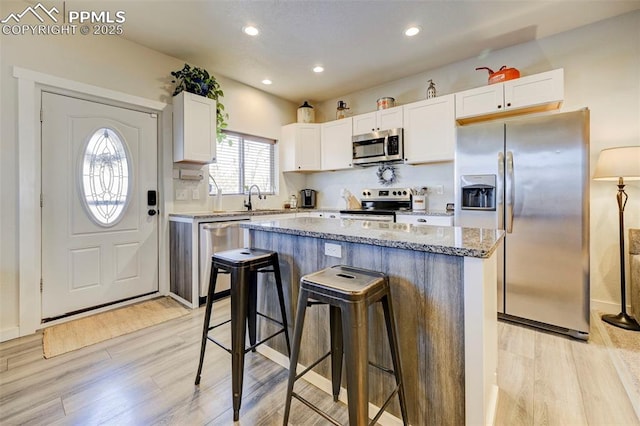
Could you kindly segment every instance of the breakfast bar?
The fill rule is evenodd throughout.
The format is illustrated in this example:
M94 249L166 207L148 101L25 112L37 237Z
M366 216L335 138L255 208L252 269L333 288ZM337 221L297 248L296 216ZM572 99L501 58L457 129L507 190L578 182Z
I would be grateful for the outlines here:
M277 251L286 288L285 297L289 319L294 317L300 279L304 275L338 264L384 272L389 278L397 325L409 420L411 424L466 425L493 424L498 393L496 376L497 354L497 320L496 316L497 266L496 248L502 243L503 231L491 229L427 226L398 223L323 219L309 217L261 222L249 222L239 225L249 230L251 247ZM298 367L309 365L329 349L328 307L320 305L308 310ZM369 313L369 361L375 365L391 366L391 358L385 336L382 309L374 308ZM374 368L370 368L370 413L377 411L395 384L392 378ZM278 303L269 277L262 277L264 293L258 295L259 310L275 316L279 315ZM288 361L284 339L275 338L260 350L262 354L288 368ZM330 393L330 365L321 362L305 379ZM384 424L398 423L400 416L399 405L395 400L380 421ZM270 325L266 322L259 326L261 332L268 332ZM346 398L346 392L341 392L340 399Z

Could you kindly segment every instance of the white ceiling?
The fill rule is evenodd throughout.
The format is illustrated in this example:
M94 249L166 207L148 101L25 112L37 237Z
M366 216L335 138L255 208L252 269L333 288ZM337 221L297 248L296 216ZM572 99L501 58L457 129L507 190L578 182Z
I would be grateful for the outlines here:
M210 72L227 77L295 102L307 99L322 101L465 59L480 56L486 52L548 36L640 8L640 0L630 1L609 0L499 1L479 0L469 1L447 0L436 1L362 0L229 0L223 1L165 0L107 1L90 1L93 11L101 4L105 10L122 10L126 11L125 38L196 65L206 67ZM423 32L412 38L404 37L403 30L410 25L419 25ZM250 24L260 28L260 35L254 38L242 34L242 28ZM311 70L317 63L325 67L325 73L315 74ZM66 1L68 9L86 2ZM260 83L266 77L274 83L268 87Z

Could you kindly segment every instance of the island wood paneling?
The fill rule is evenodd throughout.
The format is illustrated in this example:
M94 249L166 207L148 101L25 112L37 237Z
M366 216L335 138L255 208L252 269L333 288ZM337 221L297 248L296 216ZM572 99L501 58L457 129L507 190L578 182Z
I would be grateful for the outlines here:
M399 340L408 406L410 424L428 424L457 425L465 423L463 287L463 258L459 257L400 249L386 248L364 244L341 242L269 232L251 230L251 246L278 251L292 330L300 278L304 275L334 265L341 264L385 272L389 276ZM308 365L329 350L329 329L328 306L314 306L307 309L299 363ZM369 312L369 357L372 362L387 367L392 367L391 359L381 305L375 304ZM370 401L380 407L395 386L393 377L372 367L369 370ZM279 318L276 292L270 274L261 279L258 305L275 318ZM324 243L340 244L342 251L341 259L324 255ZM326 361L315 367L314 371L330 379L330 363ZM400 418L399 404L396 397L386 410ZM277 337L269 346L285 354L283 339ZM272 329L262 320L260 332L265 333ZM342 385L346 386L344 371Z
M192 300L192 261L193 257L192 248L192 223L169 221L170 249L170 291L188 301Z

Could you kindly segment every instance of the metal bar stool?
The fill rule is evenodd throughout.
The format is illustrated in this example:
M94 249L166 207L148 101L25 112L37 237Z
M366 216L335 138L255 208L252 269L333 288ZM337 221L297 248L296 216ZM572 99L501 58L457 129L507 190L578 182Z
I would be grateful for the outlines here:
M212 257L212 269L204 319L199 365L195 381L196 386L200 381L207 339L224 349L232 355L232 384L234 421L238 421L242 395L244 366L244 357L247 352L254 351L257 346L284 332L288 354L291 353L282 283L279 266L277 252L251 248L242 248L215 253ZM278 321L257 311L257 276L259 272L274 272L282 320ZM217 276L220 270L231 274L231 318L221 323L211 326L210 322ZM258 315L281 326L280 330L260 341L256 342L256 321ZM231 321L231 350L208 335L210 331ZM250 346L246 349L245 344L247 326L248 326Z
M383 308L387 334L393 363L393 370L370 364L395 376L396 386L370 424L375 424L394 396L398 394L403 422L407 426L407 410L399 356L399 350L395 326L388 279L384 273L338 265L302 277L298 301L291 356L285 410L283 424L287 425L290 413L292 396L336 426L341 424L336 420L293 391L294 382L331 354L333 400L338 401L341 377L343 353L345 358L349 420L350 426L363 426L368 424L368 306L379 301ZM306 307L316 302L330 304L331 350L296 376L296 369L299 353Z

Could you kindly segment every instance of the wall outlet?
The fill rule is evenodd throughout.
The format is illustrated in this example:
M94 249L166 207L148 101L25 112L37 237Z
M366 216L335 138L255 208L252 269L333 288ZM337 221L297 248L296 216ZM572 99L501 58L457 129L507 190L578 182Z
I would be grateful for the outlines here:
M175 199L178 201L186 201L187 199L187 190L185 189L178 189L176 190Z
M200 194L199 189L193 189L192 192L192 198L193 200L197 200L200 199Z
M325 243L325 250L324 248L325 255L338 258L341 258L341 246L338 244L329 243Z

